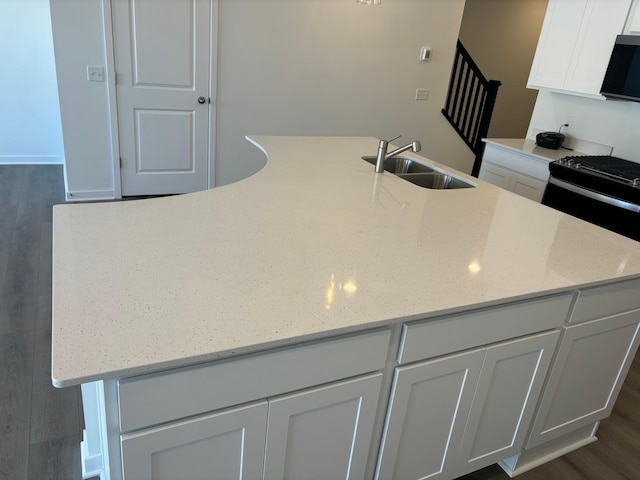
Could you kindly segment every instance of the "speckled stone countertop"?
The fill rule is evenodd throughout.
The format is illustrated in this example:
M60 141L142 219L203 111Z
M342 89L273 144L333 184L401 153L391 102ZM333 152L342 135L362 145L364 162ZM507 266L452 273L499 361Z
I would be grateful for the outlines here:
M376 153L376 138L253 137L253 141L269 158L261 172L234 184L188 195L124 202L61 205L54 208L52 375L54 386L67 386L95 380L133 375L349 332L550 293L640 275L640 244L467 176L478 188L445 191L422 189L388 173L374 174L373 167L359 157Z
M567 156L573 156L590 155L588 153L575 150L557 149L550 149L541 147L536 144L534 140L529 139L509 138L489 138L484 140L485 143L491 144L533 156L540 160L548 162L554 161Z

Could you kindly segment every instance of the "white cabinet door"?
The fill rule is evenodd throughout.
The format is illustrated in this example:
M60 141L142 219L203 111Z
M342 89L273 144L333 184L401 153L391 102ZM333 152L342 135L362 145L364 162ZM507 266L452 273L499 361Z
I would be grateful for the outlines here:
M634 2L632 9L633 10L629 17L627 25L626 34L631 34L636 35L640 34L640 3Z
M599 95L600 90L617 35L621 34L631 5L631 0L589 0L583 18L581 28L575 43L575 48L569 64L567 75L563 89L574 92Z
M480 172L479 178L500 187L537 202L541 202L546 186L546 182L533 178L488 162L483 162Z
M560 331L553 331L547 333L499 344L488 348L461 446L454 474L458 477L492 464L521 451L557 343Z
M510 190L513 172L507 169L498 166L488 162L484 161L481 165L479 176L480 179L497 186L507 190Z
M514 193L537 202L541 202L547 183L521 174L515 173L513 177L512 190Z
M122 435L121 441L124 480L200 480L205 478L214 480L241 479L252 480L262 478L268 406L266 401L225 411L130 434Z
M527 448L532 448L598 421L609 416L635 354L640 338L638 334L640 319L640 309L629 312L564 328L563 338L533 425Z
M547 9L527 86L533 88L548 88L579 94L598 95L616 36L622 33L632 0L550 0Z
M395 375L380 452L376 474L378 480L392 479L396 480L452 478L453 469L485 354L484 348L473 351L398 368Z
M362 479L364 476L382 382L382 374L378 373L364 377L277 398L269 401L269 415L264 476L266 480L284 479L299 480L310 479Z
M562 89L566 77L569 64L581 26L581 22L588 0L549 0L527 86L534 88L538 87Z

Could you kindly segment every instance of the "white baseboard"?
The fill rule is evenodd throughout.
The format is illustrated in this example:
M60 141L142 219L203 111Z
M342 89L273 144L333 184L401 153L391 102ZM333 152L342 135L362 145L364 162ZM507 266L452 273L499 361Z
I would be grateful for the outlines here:
M88 479L100 476L104 470L104 462L102 453L92 455L88 453L89 448L87 444L86 430L83 430L83 439L80 444L81 450L81 461L82 479Z
M60 155L43 155L39 156L21 155L0 155L0 164L7 165L15 165L22 164L26 165L33 164L64 164L64 156Z
M78 202L97 201L112 200L116 199L114 190L99 190L77 191L66 191L66 202Z
M595 434L599 425L599 421L558 438L528 450L523 450L520 454L510 457L498 462L498 465L512 478L553 460L570 452L594 442L598 440Z

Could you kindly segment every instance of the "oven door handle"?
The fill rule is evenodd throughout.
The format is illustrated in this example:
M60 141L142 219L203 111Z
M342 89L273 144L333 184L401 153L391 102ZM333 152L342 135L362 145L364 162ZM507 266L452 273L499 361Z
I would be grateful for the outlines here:
M591 190L585 189L570 183L558 179L554 177L550 177L548 183L552 184L558 187L589 198L600 201L607 204L628 210L636 213L640 213L640 205L628 202L596 192Z

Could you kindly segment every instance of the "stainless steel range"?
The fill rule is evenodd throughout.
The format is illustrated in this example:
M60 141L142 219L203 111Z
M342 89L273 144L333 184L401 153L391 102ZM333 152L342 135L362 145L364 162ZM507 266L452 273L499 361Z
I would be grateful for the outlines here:
M640 241L640 164L612 156L568 156L549 164L550 178L541 203L549 206L639 241Z

